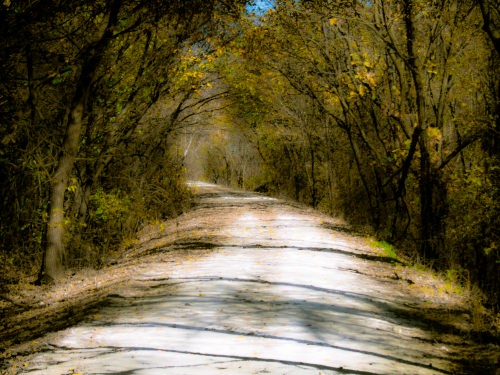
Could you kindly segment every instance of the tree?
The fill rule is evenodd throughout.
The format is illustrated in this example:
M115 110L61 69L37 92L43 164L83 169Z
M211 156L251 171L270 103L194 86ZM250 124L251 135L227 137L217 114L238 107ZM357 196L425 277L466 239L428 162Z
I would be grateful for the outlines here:
M4 77L1 96L8 104L2 118L9 126L1 133L3 144L10 146L2 150L2 173L6 178L2 184L3 212L1 230L13 239L27 226L21 222L38 210L37 246L45 247L43 273L49 278L57 278L72 255L65 248L65 244L81 234L93 213L88 211L89 204L95 204L95 194L103 188L108 191L106 197L120 196L120 187L131 195L131 187L117 181L113 169L123 152L137 152L141 147L123 147L124 143L143 141L136 133L145 130L150 134L149 141L156 142L152 116L161 101L176 100L186 103L195 90L172 93L179 57L189 43L196 43L218 33L224 19L238 16L245 1L182 1L124 2L111 0L96 2L62 2L28 3L20 1L1 3L0 10L3 49L0 58L0 64L11 73ZM19 226L10 229L3 220L13 213L10 203L15 195L27 202L31 190L14 191L11 182L28 181L33 188L40 186L39 199L24 210L26 216L19 219ZM186 108L181 108L155 123L167 128L182 120L179 116ZM28 151L26 164L18 165L18 155L23 155L23 145ZM167 129L155 134L163 137L169 134ZM140 150L154 153L156 146ZM159 167L148 165L157 171ZM151 154L140 157L150 158Z
M60 272L64 250L63 238L64 218L64 194L68 186L68 182L74 163L77 154L85 117L92 118L86 111L90 107L89 99L91 95L97 95L96 86L96 75L102 67L106 53L113 40L124 39L128 33L134 32L140 27L146 26L146 34L151 35L150 27L166 27L171 29L175 39L171 40L167 47L158 40L159 48L154 50L155 54L163 53L166 47L175 51L181 46L184 41L207 24L218 3L214 2L196 2L182 3L152 4L148 2L136 4L111 1L102 16L106 23L101 34L97 36L95 41L84 48L83 52L84 59L69 112L66 136L63 144L61 157L54 176L51 197L47 235L48 241L45 259L45 273L52 278L56 278ZM146 106L150 106L160 99L166 86L163 82L164 78L153 88L150 98L146 99ZM133 125L126 127L125 135L129 134L141 118L131 118L126 120ZM136 93L133 88L125 104L133 104ZM150 64L158 63L158 56L148 55ZM145 73L141 66L137 72L137 79ZM123 137L114 136L113 142L123 141ZM129 25L123 26L124 18ZM152 65L149 69L153 69L159 65ZM147 44L143 57L147 53ZM167 61L172 56L167 54ZM171 116L177 116L175 111ZM167 24L172 23L173 27Z

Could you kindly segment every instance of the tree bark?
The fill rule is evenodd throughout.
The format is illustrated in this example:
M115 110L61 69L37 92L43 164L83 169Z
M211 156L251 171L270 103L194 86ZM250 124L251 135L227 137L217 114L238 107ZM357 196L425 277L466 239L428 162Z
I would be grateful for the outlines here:
M50 195L50 204L47 234L47 247L45 255L45 274L55 280L60 276L63 267L64 249L64 197L68 184L69 178L73 169L74 162L77 155L83 126L84 106L84 98L82 95L73 107L70 114L70 118L65 139L63 143L63 148L57 169L53 178Z
M434 236L437 230L437 226L441 219L434 216L435 212L435 204L433 197L435 183L433 170L428 152L425 132L427 128L426 115L426 103L423 88L423 82L420 65L418 61L418 52L415 45L415 29L414 16L416 12L414 6L414 0L406 0L404 3L404 11L403 15L406 29L407 65L411 73L413 85L415 90L416 120L415 128L412 138L409 156L412 154L412 147L416 146L417 141L420 151L419 187L420 193L420 254L427 260L435 260L437 255L436 249L434 243ZM404 184L405 180L401 182L398 191L399 194ZM408 168L411 161L408 156L404 163L408 163Z
M419 183L420 195L420 231L421 243L420 247L422 256L426 260L432 260L436 259L437 254L434 241L434 236L437 229L437 225L440 220L441 219L434 216L434 187L435 183L430 163L429 155L425 144L425 140L421 137L420 144L420 149L421 153L420 162L420 179Z
M65 137L63 141L62 148L57 167L52 180L50 195L50 204L48 216L47 235L47 245L45 252L43 266L39 275L39 283L45 278L57 280L63 271L63 262L65 254L64 240L65 228L64 201L69 179L71 175L78 152L90 93L92 89L92 84L95 73L101 61L103 55L112 38L112 27L117 23L117 15L120 8L120 2L116 0L110 3L107 24L95 42L90 44L86 50L82 51L82 55L86 57L82 65L82 70L76 86L67 122Z

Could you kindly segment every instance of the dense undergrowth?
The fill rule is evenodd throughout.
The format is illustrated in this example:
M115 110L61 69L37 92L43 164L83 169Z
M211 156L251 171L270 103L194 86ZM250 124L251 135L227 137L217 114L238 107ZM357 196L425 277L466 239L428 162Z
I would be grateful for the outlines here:
M290 198L310 205L332 215L344 217L352 225L362 227L379 238L395 245L410 258L441 272L453 272L462 284L481 291L483 304L495 311L500 311L500 144L498 128L500 117L499 45L491 30L499 11L492 1L418 1L325 2L279 1L277 6L258 19L242 25L241 35L220 58L221 71L232 91L236 104L230 113L236 124L218 132L207 155L207 176L211 180ZM246 139L251 146L241 147L241 139Z

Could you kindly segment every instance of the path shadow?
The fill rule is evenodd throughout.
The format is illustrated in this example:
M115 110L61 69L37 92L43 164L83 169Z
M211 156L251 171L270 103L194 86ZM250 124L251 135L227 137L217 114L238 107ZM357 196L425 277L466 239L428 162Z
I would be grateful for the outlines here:
M434 342L433 333L435 328L424 322L415 322L415 317L405 310L388 301L377 299L364 294L287 282L272 282L255 278L191 277L171 280L158 289L158 294L154 296L133 298L116 295L108 300L105 314L111 317L120 315L123 310L134 306L141 307L143 319L115 322L94 322L93 326L114 327L134 327L139 332L145 328L162 327L186 332L211 333L242 337L248 336L275 341L277 346L281 342L292 342L312 348L325 348L366 355L393 363L429 370L442 374L452 373L433 364L448 359L436 352L425 352ZM183 323L165 323L153 318L156 311L161 311L168 306L165 301L176 303L182 302L188 310L194 306L201 311L224 311L217 314L207 314L196 319L183 318ZM427 333L426 337L418 338L425 345L417 350L413 348L410 354L403 344L414 337L402 338L390 328L396 326L411 330L417 328ZM207 289L218 289L218 295L198 296L177 294L178 285L189 284L215 284ZM313 363L272 360L289 364L310 366L320 370L342 370L342 368L325 366ZM303 293L303 289L315 293L318 302L285 296ZM294 328L287 333L278 335L270 333L269 326L283 327L284 323ZM265 361L270 359L230 355L224 357L247 361L251 360ZM240 327L239 320L247 322L251 327L245 330L225 327ZM369 372L343 369L346 373L361 374L372 374ZM195 354L219 357L207 348L207 352ZM295 329L302 331L299 336L294 333ZM378 324L378 328L372 326L373 321ZM327 302L320 302L324 295ZM283 288L289 292L282 294Z

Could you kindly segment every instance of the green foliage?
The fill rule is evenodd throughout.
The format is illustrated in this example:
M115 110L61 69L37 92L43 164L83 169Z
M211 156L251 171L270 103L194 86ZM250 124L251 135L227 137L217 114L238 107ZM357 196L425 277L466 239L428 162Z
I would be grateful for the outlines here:
M450 283L455 286L454 292L460 294L463 292L463 288L470 288L471 284L471 279L470 281L469 273L466 269L462 268L452 268L447 270L446 270L444 275L445 279Z
M137 219L137 212L133 208L131 197L118 189L107 191L99 187L97 191L90 195L88 206L88 216L85 221L75 217L71 218L68 215L66 219L68 230L66 240L66 246L72 249L67 254L66 261L68 265L75 267L98 267L102 266L106 258L121 242L123 238L133 232L135 228L134 224Z
M132 243L138 230L148 223L177 216L189 207L191 200L191 195L183 179L179 177L181 167L170 161L168 172L152 176L140 187L131 181L120 188L115 188L108 191L101 187L91 194L88 203L88 214L85 220L73 218L67 222L68 229L67 246L72 249L67 255L67 264L74 267L99 267L103 265L108 257L121 249L121 246Z
M379 250L383 255L385 257L391 258L397 260L398 258L395 247L391 244L383 240L382 241L378 240L371 240L369 243L372 247Z
M90 196L89 209L90 207L90 222L94 224L97 228L104 225L120 225L123 220L129 213L131 204L129 197L125 196L119 190L115 192L105 192L101 189Z

